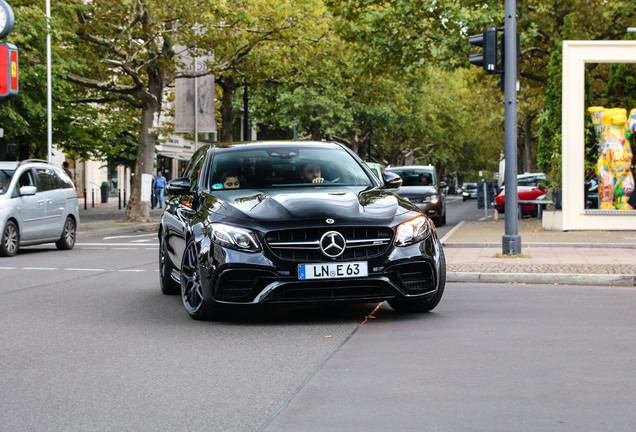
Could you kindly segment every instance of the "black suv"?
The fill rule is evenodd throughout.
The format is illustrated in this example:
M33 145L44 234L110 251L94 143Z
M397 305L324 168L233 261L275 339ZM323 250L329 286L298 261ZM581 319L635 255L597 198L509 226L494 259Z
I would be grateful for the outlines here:
M210 319L223 305L243 305L314 302L374 302L386 300L396 311L423 312L434 309L443 295L446 274L444 254L433 224L415 205L395 195L388 189L398 187L402 180L396 174L384 173L382 183L352 151L336 143L292 141L224 144L199 148L189 163L184 177L171 180L165 189L169 197L159 228L160 251L159 258L161 288L164 294L181 294L186 311L195 319ZM305 169L313 174L312 179L306 176Z
M398 174L402 178L403 182L397 193L414 204L430 217L432 218L437 226L441 226L446 224L446 199L445 190L446 184L443 182L439 182L435 168L429 164L425 166L413 166L391 167L385 170Z

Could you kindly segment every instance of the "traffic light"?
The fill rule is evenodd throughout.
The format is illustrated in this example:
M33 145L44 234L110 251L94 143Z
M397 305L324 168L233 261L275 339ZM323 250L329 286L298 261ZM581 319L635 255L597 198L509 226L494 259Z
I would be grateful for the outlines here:
M15 45L8 43L0 43L0 99L14 96L18 94L18 50Z
M469 62L478 66L482 66L485 71L489 74L495 74L503 72L498 69L497 54L498 49L497 42L497 28L488 28L487 30L480 34L469 36L469 43L481 47L482 47L482 54L478 54L470 55Z

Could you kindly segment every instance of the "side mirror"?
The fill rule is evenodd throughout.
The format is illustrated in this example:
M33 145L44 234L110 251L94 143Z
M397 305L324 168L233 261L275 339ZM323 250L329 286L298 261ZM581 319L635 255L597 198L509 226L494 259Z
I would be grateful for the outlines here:
M447 187L447 183L442 181L441 183L440 181L440 187L443 189Z
M22 186L19 191L21 196L31 196L36 194L37 190L38 189L34 186Z
M166 186L165 191L167 195L185 195L191 193L191 183L189 177L179 177L167 182Z
M402 178L398 174L391 172L386 171L382 173L382 179L386 188L391 189L396 189L400 188L403 182Z

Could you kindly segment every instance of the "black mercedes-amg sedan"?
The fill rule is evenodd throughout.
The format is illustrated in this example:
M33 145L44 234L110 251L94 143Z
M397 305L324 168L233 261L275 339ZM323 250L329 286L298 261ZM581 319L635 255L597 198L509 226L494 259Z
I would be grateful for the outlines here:
M436 307L443 294L446 274L444 253L433 224L427 216L413 204L390 191L401 185L401 178L393 173L383 173L382 183L351 150L337 143L289 141L218 144L201 147L190 161L182 177L171 180L166 187L167 207L161 219L158 233L160 244L159 260L161 289L164 294L181 294L185 309L193 319L213 319L219 309L237 305L333 302L371 302L386 301L397 312L427 312Z

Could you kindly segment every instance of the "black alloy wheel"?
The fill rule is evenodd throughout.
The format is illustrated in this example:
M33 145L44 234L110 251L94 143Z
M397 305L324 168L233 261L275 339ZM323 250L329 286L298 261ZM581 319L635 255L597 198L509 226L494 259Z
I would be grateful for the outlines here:
M7 221L2 236L0 246L0 256L6 257L15 256L17 253L19 245L19 232L17 227L15 223L11 221Z
M76 237L76 224L74 220L69 216L65 221L63 230L60 239L55 243L57 248L60 250L70 250L74 248Z
M212 307L205 302L203 297L200 272L198 262L196 246L192 239L187 244L183 258L181 268L181 293L183 304L187 312L193 319L200 320L209 320L212 316Z

